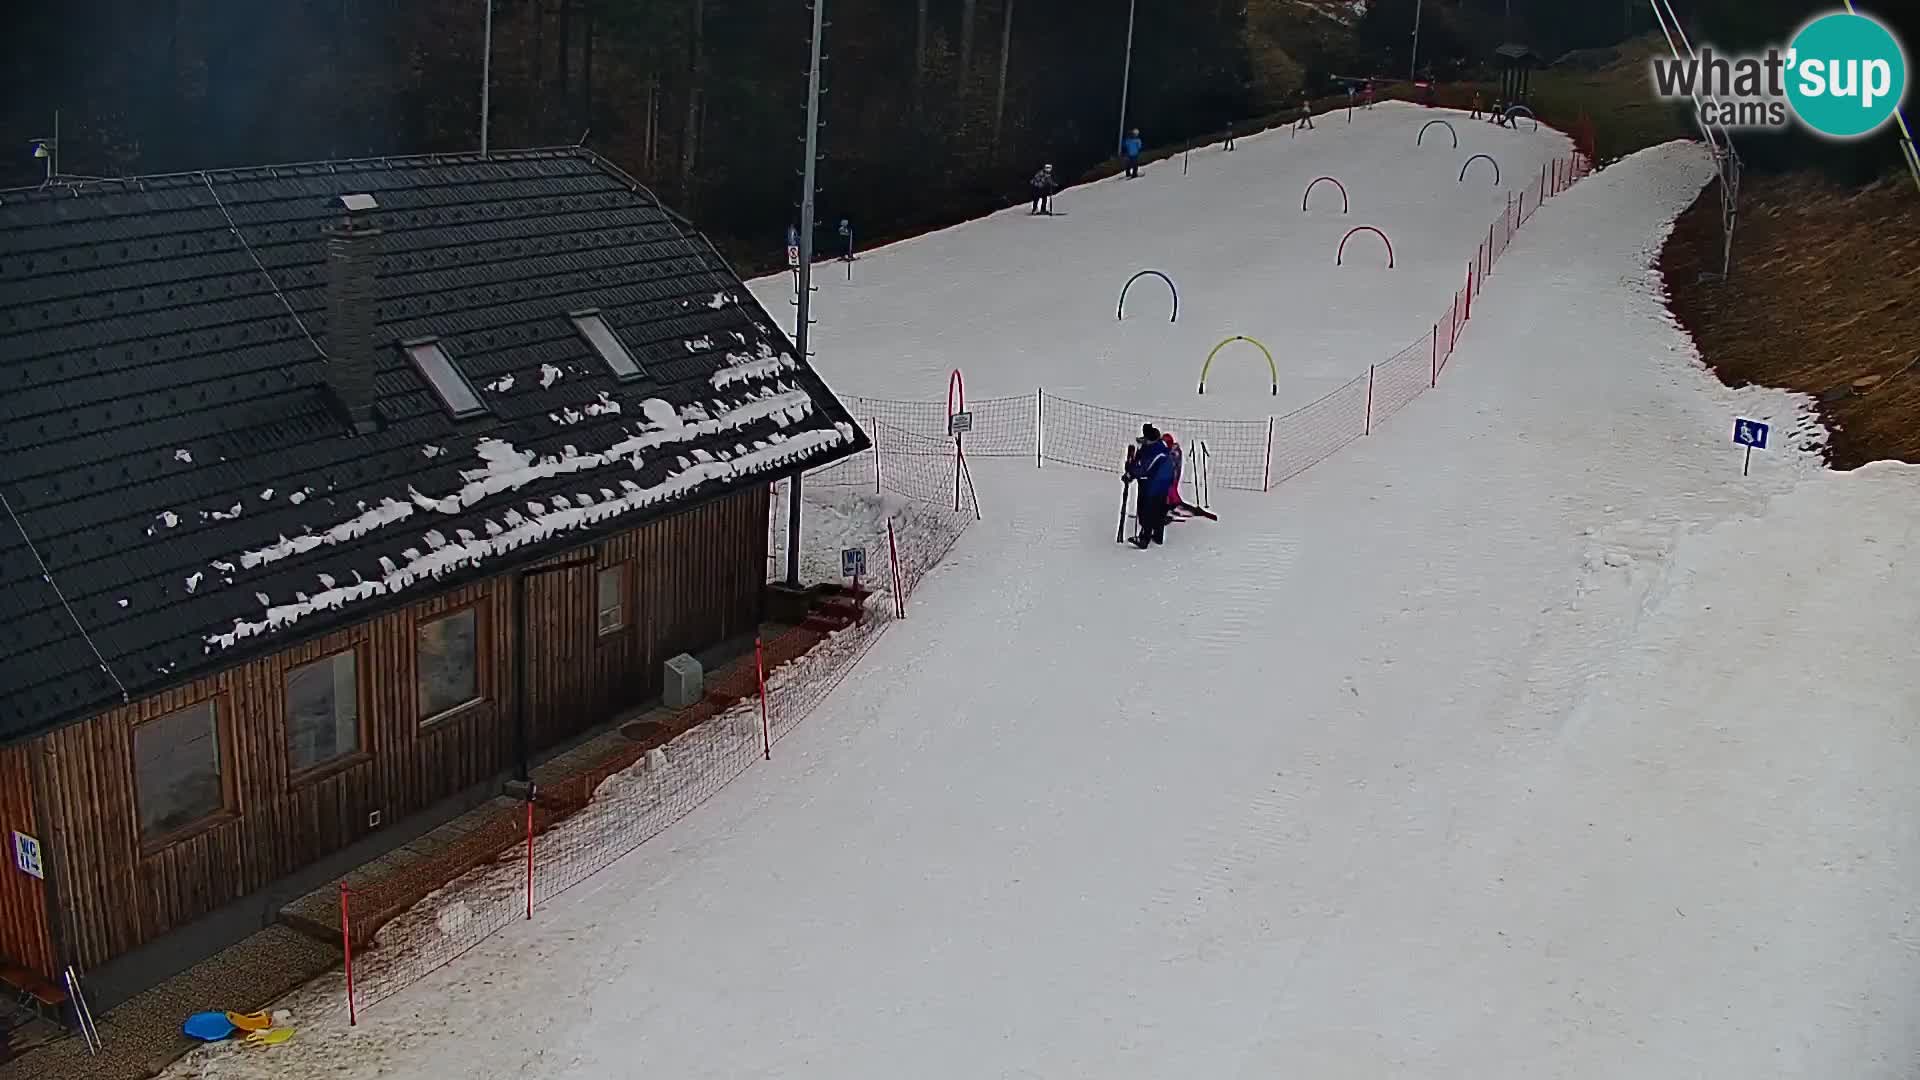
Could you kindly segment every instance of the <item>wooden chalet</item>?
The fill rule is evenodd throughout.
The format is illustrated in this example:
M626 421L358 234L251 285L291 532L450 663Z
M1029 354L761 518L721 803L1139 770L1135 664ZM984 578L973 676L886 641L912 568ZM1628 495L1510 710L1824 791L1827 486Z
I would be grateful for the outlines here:
M664 660L753 632L763 609L770 482L865 449L866 437L708 242L631 180L584 149L381 159L69 184L0 196L0 832L11 852L0 872L0 961L46 978L108 966L448 798L498 787L533 750L558 744L658 693Z

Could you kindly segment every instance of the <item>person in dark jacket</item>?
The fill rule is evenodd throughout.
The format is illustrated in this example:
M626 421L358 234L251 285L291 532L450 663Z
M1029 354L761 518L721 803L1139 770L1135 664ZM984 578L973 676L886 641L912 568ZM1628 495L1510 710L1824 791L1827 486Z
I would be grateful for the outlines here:
M1131 456L1126 478L1137 482L1139 488L1136 505L1140 533L1131 542L1143 550L1155 543L1164 543L1164 535L1168 514L1168 496L1173 480L1173 461L1157 429L1151 424L1143 425L1141 438Z
M1048 163L1029 181L1034 193L1030 213L1036 215L1051 214L1051 196L1059 186L1054 174L1052 165Z
M1137 178L1139 174L1139 165L1144 143L1137 128L1131 130L1122 143L1122 153L1125 161L1127 178Z

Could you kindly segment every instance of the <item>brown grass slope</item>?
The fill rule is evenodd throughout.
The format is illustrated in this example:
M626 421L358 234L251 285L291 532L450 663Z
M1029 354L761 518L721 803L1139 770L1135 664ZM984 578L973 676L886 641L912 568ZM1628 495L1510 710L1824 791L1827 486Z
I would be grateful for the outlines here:
M1710 186L1678 222L1660 260L1676 314L1695 339L1709 367L1730 387L1757 384L1804 392L1819 398L1822 417L1833 433L1828 450L1830 464L1846 470L1883 458L1920 463L1920 198L1907 178L1890 179L1858 191L1835 187L1809 174L1778 176L1750 175L1744 187L1730 282L1702 283L1701 272L1719 269L1721 246L1718 188Z

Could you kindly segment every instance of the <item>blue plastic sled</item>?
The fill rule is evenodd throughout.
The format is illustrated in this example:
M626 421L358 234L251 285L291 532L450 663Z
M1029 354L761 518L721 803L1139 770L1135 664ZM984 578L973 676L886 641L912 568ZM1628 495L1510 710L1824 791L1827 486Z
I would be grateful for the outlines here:
M190 1038L208 1042L219 1041L229 1038L236 1028L224 1012L202 1012L190 1016L183 1024L183 1033Z

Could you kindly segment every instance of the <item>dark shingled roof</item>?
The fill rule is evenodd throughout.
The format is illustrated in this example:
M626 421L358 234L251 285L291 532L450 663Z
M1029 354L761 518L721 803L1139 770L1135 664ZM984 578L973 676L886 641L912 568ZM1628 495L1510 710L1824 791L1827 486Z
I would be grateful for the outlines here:
M0 741L15 741L436 592L570 549L668 512L860 451L867 438L709 243L618 170L583 149L397 158L81 183L0 195L0 681ZM329 269L323 231L344 218L340 195L372 193L379 238L374 362L379 431L352 436L326 395ZM434 335L489 410L473 419L453 420L398 343ZM597 307L645 374L618 381L568 316Z

